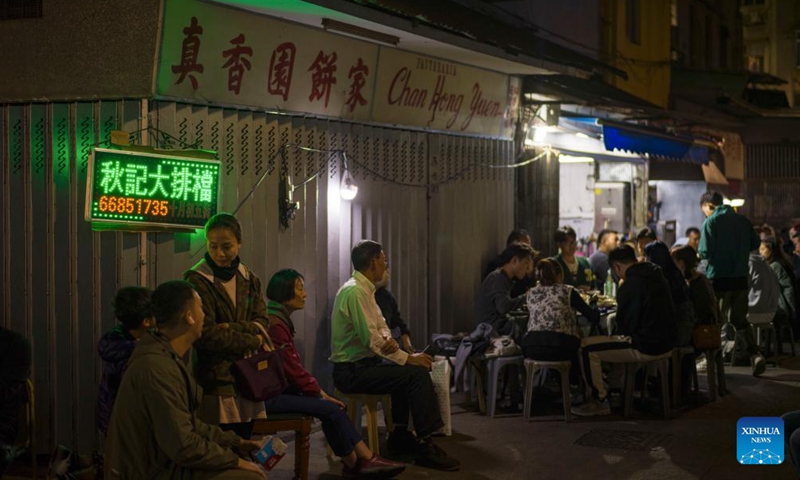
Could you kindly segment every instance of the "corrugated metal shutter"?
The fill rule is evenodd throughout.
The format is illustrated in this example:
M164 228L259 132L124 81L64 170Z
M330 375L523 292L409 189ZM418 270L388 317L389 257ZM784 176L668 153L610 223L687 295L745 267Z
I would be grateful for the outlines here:
M514 172L467 166L476 163L512 163L512 142L356 124L336 121L168 102L153 102L149 108L149 124L175 138L153 133L149 140L160 147L214 149L222 162L223 210L231 211L265 171L267 176L263 184L237 214L244 228L241 258L266 284L273 273L282 268L293 268L305 275L308 297L305 311L295 313L298 346L308 367L330 388L329 362L330 310L337 289L351 275L350 248L362 237L382 242L388 254L394 291L417 346L426 345L431 333L471 330L474 323L473 306L483 265L500 249L513 223ZM34 373L38 402L40 453L59 443L87 452L99 445L95 425L95 402L101 364L95 352L98 338L115 324L110 302L119 286L139 284L141 258L145 262L147 287L179 277L204 255L203 234L93 232L83 218L87 151L107 138L113 128L135 131L141 129L141 101L0 106L0 152L5 160L0 170L2 227L2 324L26 334L34 343ZM352 173L360 191L352 203L339 198L340 162L327 163L327 155L288 150L285 164L275 155L285 142L316 148L344 149L351 160ZM323 174L293 192L301 206L288 231L278 228L278 180L284 167L297 185L324 167ZM425 185L448 178L454 180L430 191Z
M745 179L784 179L791 178L800 179L800 144L749 144L745 146L746 162Z
M0 106L0 182L3 186L0 196L2 271L2 292L0 308L4 326L26 334L32 340L34 385L37 399L37 436L40 452L60 443L85 451L96 447L95 401L101 366L95 352L100 335L114 324L110 300L121 284L136 284L139 253L137 235L123 233L95 233L82 219L87 167L87 153L93 145L107 138L111 129L139 130L141 104L137 101L45 104Z

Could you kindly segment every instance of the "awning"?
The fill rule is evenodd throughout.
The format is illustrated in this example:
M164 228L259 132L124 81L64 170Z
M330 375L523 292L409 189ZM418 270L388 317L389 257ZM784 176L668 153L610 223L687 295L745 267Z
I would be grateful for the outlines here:
M706 165L686 163L677 163L673 161L665 160L651 160L649 163L649 169L648 176L650 180L669 181L697 181L715 185L728 185L728 180L712 160Z
M606 149L610 151L618 150L645 155L652 157L674 160L698 164L708 164L709 158L708 146L696 144L693 137L673 135L667 133L641 126L603 120L603 138Z
M586 79L565 75L527 75L523 81L523 104L526 100L535 102L544 101L582 105L593 106L620 107L638 109L647 108L660 109L659 107L600 80Z

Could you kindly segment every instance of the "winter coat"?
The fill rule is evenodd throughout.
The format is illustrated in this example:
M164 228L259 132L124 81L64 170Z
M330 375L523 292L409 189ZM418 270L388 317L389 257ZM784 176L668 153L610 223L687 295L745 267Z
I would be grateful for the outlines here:
M12 444L17 438L19 425L19 408L27 399L26 381L30 376L31 372L32 358L31 344L27 338L17 332L0 327L0 446ZM4 451L0 449L0 455Z
M291 321L283 305L277 302L269 301L268 310L270 325L268 332L273 345L276 349L280 349L283 353L284 370L288 381L296 390L307 396L320 397L320 387L315 377L305 369L293 340L294 334Z
M755 233L749 220L742 216L737 214L728 206L723 205L716 208L712 214L704 222L701 229L701 237L698 249L700 257L709 260L705 275L713 282L718 279L746 278L748 274L748 263L750 252L759 248L760 240ZM714 287L719 290L716 282Z
M202 392L188 368L171 346L167 337L159 333L149 333L140 340L131 357L127 371L122 380L105 443L104 474L106 479L138 480L142 479L165 480L191 480L201 471L207 475L209 471L220 471L236 468L239 458L231 449L239 444L241 439L234 432L224 432L217 427L206 424L197 417L197 410L202 400Z
M783 319L791 322L794 319L796 306L795 301L795 286L792 276L792 272L788 272L786 268L778 261L773 261L770 265L771 269L775 272L779 284L780 290L777 314Z
M202 260L184 275L184 279L192 283L202 300L205 316L202 336L194 345L196 355L195 376L207 395L237 396L234 380L230 368L233 362L258 349L261 341L259 335L262 331L251 322L258 321L267 329L268 323L266 308L260 280L244 264L240 264L235 276L236 286L236 306L234 306L220 279L215 277L206 260ZM220 323L229 323L229 329L213 328Z
M112 411L120 384L127 367L130 357L136 345L137 341L123 325L117 325L102 337L97 346L98 353L103 363L102 374L99 388L97 405L98 427L103 434L107 435L108 427L111 417Z
M675 308L671 297L669 284L663 275L659 267L649 262L643 262L628 266L623 284L619 288L617 299L618 307L616 320L618 334L632 337L632 345L642 353L649 355L660 355L671 350L676 342L677 330Z
M748 306L748 313L753 314L774 314L778 308L780 292L780 286L777 278L774 272L766 262L762 256L756 253L752 253L749 258L749 274L748 281L749 285Z

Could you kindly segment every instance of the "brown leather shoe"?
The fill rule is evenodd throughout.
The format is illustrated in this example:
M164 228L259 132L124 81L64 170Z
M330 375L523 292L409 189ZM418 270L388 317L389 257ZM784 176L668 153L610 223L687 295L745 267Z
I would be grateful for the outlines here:
M345 478L372 478L376 479L381 478L392 478L401 473L406 469L405 464L398 462L394 462L374 454L372 458L368 459L359 459L354 467L343 466L342 476Z

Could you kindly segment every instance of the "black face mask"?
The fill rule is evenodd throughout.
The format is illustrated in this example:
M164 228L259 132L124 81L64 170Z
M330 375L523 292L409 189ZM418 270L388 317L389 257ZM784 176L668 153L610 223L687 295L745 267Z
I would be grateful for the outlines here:
M224 281L228 281L232 279L235 275L240 263L240 260L238 256L232 261L230 266L226 267L221 267L216 264L208 253L205 254L205 259L211 268L213 272L215 277L217 277Z

